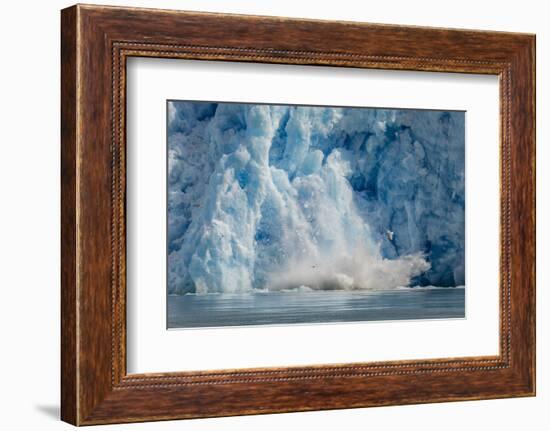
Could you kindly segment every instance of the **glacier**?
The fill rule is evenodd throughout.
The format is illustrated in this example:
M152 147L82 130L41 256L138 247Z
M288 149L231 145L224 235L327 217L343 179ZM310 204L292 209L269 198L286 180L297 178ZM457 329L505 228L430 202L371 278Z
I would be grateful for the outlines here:
M465 112L457 111L303 106L185 101L168 101L168 293L173 294L239 293L267 291L385 289L403 286L460 286L465 284Z

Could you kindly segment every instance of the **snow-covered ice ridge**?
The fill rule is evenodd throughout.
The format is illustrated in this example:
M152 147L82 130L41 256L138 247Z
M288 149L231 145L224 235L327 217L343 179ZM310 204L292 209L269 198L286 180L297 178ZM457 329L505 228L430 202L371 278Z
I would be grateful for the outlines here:
M168 107L168 292L175 293L247 292L257 290L280 290L306 286L312 289L376 289L403 286L456 286L464 284L465 194L465 112L449 111L293 106L279 105L169 101Z

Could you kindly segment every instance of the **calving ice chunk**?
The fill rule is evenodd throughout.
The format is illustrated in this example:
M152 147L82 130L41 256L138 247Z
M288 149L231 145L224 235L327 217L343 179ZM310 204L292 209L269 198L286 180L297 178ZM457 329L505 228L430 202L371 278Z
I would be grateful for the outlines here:
M299 289L328 290L382 289L415 285L457 286L464 283L464 156L463 113L437 111L188 102L169 103L169 140L168 145L169 187L168 191L169 255L168 273L170 293L198 293L272 291Z

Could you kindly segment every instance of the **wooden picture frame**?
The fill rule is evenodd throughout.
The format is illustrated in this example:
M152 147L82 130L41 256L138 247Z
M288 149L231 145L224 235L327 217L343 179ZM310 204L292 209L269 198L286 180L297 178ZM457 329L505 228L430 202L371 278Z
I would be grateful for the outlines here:
M535 35L523 34L385 25L79 5L62 10L61 40L62 234L61 419L75 425L82 425L360 407L528 396L535 395ZM295 367L128 375L126 371L125 150L126 59L133 56L312 65L324 65L363 68L491 74L500 76L501 217L500 228L500 355L492 357L472 357Z

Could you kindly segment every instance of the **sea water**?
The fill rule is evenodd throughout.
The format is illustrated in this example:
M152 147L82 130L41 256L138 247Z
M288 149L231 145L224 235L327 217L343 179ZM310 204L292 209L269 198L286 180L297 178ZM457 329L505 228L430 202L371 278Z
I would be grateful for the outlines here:
M276 325L397 320L465 318L465 289L461 287L457 288L431 288L409 288L363 291L326 291L241 293L237 294L169 295L167 305L167 327L171 329L180 328L222 327L260 325Z

